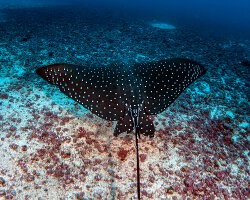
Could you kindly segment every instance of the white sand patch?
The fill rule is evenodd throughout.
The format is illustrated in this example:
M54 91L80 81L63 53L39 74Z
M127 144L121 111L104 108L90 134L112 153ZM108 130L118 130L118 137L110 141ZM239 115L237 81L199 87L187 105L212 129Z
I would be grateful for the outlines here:
M159 22L155 22L157 23L151 23L151 26L157 28L163 29L172 30L176 29L176 27L172 25L165 23Z

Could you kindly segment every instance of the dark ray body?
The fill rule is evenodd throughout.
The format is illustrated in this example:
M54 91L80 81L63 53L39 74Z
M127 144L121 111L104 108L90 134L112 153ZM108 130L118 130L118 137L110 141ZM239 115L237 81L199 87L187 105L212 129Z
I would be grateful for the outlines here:
M187 59L175 58L173 59L163 60L155 62L144 63L140 63L130 66L114 64L108 67L86 67L67 64L55 64L39 68L36 72L43 78L52 84L57 85L63 93L72 98L98 116L107 120L118 122L114 131L115 137L124 131L128 133L134 130L136 134L137 157L138 158L138 137L140 137L140 133L147 136L153 137L155 130L153 122L148 116L160 113L166 109L192 82L205 73L205 68L196 62ZM139 186L139 170L137 170L138 184ZM140 197L140 190L138 185L138 197ZM137 160L139 169L139 161Z
M205 73L205 69L197 63L190 60L178 58L147 63L142 63L131 66L120 65L114 64L108 67L100 67L96 68L90 67L85 67L67 64L55 64L39 68L36 72L43 78L52 84L57 85L61 91L81 104L95 114L104 119L112 121L118 121L114 133L117 137L118 133L126 132L130 133L133 129L133 116L139 116L138 124L140 133L150 136L154 136L154 128L153 123L148 117L148 115L154 115L162 112L178 97L185 88L201 75Z

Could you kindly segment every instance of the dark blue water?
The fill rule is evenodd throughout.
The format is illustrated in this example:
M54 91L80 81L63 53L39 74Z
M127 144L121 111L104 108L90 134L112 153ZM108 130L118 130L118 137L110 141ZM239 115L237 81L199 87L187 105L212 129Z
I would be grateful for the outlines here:
M221 1L213 0L177 0L173 1L167 0L139 0L135 1L131 0L122 1L110 0L97 0L93 1L89 0L66 0L58 1L54 0L50 1L46 0L0 0L0 7L18 7L23 6L28 7L46 5L68 4L78 6L86 6L92 9L98 8L103 10L107 9L111 12L121 11L129 15L140 16L146 18L153 18L157 20L162 19L169 19L176 24L194 25L197 30L210 32L213 31L222 31L229 34L237 34L246 37L250 37L250 0L219 0Z

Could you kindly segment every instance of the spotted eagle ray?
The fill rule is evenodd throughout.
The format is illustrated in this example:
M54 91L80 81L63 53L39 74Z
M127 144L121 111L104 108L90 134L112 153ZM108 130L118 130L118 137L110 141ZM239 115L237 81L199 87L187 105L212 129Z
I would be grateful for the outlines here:
M177 58L153 62L143 63L139 63L129 66L122 64L112 64L111 66L93 67L86 67L69 64L55 64L42 67L36 70L37 74L50 83L58 86L62 92L82 105L98 116L104 119L117 122L114 132L114 136L118 136L121 133L125 132L129 133L134 130L136 141L137 167L137 187L138 199L140 199L140 185L139 162L138 139L140 139L140 134L152 137L154 136L155 128L153 122L148 115L155 115L164 111L192 82L205 73L205 68L198 63L188 59Z

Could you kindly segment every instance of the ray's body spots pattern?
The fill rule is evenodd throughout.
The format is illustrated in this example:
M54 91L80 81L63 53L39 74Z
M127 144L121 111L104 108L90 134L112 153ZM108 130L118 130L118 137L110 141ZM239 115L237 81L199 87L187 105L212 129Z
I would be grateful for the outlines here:
M143 135L153 136L155 131L153 123L148 117L148 115L155 115L165 110L181 93L190 84L200 76L205 73L205 68L193 61L186 59L175 58L175 59L164 60L156 62L142 63L129 66L114 64L108 67L85 67L68 64L55 64L39 68L37 72L40 76L52 84L57 85L61 91L85 107L98 116L107 120L118 121L114 133L116 136L123 132L130 132L133 130L135 119L140 131Z

